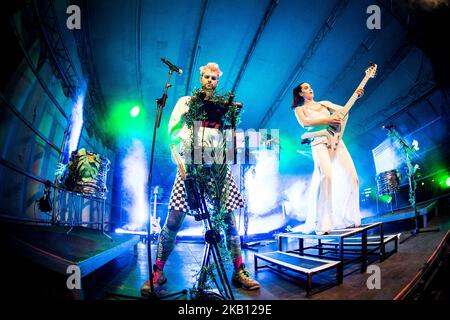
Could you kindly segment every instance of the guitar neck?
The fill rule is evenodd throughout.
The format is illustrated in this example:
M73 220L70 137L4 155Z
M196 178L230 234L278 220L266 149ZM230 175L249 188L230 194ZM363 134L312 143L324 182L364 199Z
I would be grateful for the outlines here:
M357 91L364 88L366 84L370 77L370 76L366 74L366 75L362 80L352 95L344 106L340 111L340 113L344 116L346 116L354 104L357 99L358 99L358 95Z

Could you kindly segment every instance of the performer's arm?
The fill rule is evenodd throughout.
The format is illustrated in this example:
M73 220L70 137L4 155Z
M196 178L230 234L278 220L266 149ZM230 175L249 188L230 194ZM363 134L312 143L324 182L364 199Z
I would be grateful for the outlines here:
M178 144L182 138L180 135L184 124L183 119L184 121L184 116L188 111L188 105L190 97L186 96L179 99L176 104L173 110L169 121L168 130L169 137L172 142Z
M335 124L339 125L340 121L336 114L336 116L333 116L314 119L308 119L305 114L303 107L297 107L295 110L296 117L300 125L304 128L310 127L321 126L331 124Z
M327 108L331 113L333 113L343 108L342 106L335 104L329 101L320 101L319 103L323 106Z

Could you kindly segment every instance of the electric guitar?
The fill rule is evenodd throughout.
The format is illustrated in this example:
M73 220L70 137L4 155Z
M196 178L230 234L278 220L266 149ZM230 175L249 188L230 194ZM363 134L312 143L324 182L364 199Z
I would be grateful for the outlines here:
M158 234L161 232L160 217L157 218L156 215L156 207L157 197L159 190L159 186L155 186L154 191L154 197L153 210L153 214L151 220L151 233L154 234Z
M338 126L330 125L325 129L317 131L304 133L301 137L303 139L303 143L311 142L311 139L318 137L327 137L327 143L326 143L331 159L333 159L336 153L337 148L342 138L348 118L348 115L350 110L358 98L358 90L363 89L370 78L374 78L376 74L377 66L376 64L372 64L365 72L366 74L355 91L347 102L343 108L341 108L335 112L338 116L342 123Z

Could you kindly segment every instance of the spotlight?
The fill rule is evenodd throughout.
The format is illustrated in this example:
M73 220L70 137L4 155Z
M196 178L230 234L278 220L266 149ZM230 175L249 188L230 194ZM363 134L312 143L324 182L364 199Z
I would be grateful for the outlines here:
M417 140L413 140L412 144L413 148L417 151L419 150L419 142Z
M131 117L135 118L136 117L139 115L140 111L140 107L138 106L134 106L130 111L130 113Z
M441 176L436 179L440 187L446 189L450 187L450 177L448 173Z
M379 196L378 198L380 201L388 204L391 203L392 199L392 195L388 194L384 194L386 195Z

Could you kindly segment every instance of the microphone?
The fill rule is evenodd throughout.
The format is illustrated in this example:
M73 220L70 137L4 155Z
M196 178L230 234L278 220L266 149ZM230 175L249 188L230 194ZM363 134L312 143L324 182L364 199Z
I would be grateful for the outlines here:
M239 102L237 102L233 104L237 107L235 108L242 109L243 108L243 104Z
M233 92L232 95L231 93L227 102L228 107L229 106L233 104L233 102L235 95Z
M181 75L183 71L182 70L182 69L176 66L169 61L163 58L161 58L161 61L169 67L172 71L176 72Z
M227 103L228 106L234 105L238 110L239 108L239 110L243 108L243 104L239 102L233 102L235 96L234 93L230 95Z
M388 125L383 125L382 128L388 130L390 130L394 128L395 126L392 124Z
M206 93L202 91L199 93L200 100L203 100L201 101L205 100L206 96Z

